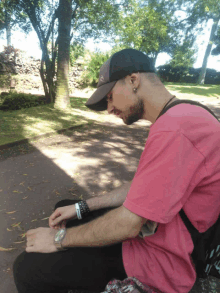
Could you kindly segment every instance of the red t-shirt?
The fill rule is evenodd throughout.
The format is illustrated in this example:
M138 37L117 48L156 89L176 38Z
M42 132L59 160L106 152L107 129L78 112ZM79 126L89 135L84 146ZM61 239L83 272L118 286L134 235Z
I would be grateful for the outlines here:
M189 233L178 213L183 206L186 214L199 231L203 232L217 220L220 210L220 123L206 110L198 106L186 104L180 104L171 108L150 127L150 132L129 192L123 205L132 212L142 217L159 223L158 229L154 235L143 238L137 237L123 242L123 261L127 275L137 277L142 283L156 288L165 293L185 293L190 291L196 279L196 273L190 255L193 250L193 243Z

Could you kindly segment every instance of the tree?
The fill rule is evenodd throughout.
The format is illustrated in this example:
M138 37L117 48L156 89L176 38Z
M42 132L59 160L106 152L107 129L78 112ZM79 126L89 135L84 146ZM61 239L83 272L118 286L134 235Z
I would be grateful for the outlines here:
M16 4L16 8L25 12L28 16L34 29L37 34L42 52L41 68L40 72L47 102L54 102L56 89L55 87L57 50L60 50L64 46L59 42L63 29L61 23L63 19L62 13L67 13L62 8L65 2L66 1L50 0L34 0L30 1L22 0L12 0ZM106 33L111 30L112 24L116 17L119 5L117 0L111 0L105 1L99 0L95 1L89 0L71 0L72 7L70 40L74 41L79 39L84 40L90 36L96 38L101 36L101 31ZM67 90L66 91L67 81L63 79L63 82L66 84L65 89L65 102L62 106L60 102L55 104L56 106L60 105L63 109L64 106L69 104ZM59 70L68 70L66 65L63 66L59 65L57 74L58 78L62 76L67 76L67 74L59 73ZM63 53L66 56L63 60L61 51L60 52L60 62L67 62L67 54L69 54L67 51ZM50 40L52 44L52 49L51 54L49 53L48 46ZM65 41L68 39L67 34L69 34L69 29L65 28L66 32ZM60 25L58 29L58 20L61 19ZM64 92L59 90L58 94ZM59 96L60 101L63 100ZM54 42L52 41L54 35Z
M7 46L11 46L12 44L11 40L12 32L14 29L18 30L18 29L22 30L26 33L27 33L31 30L31 26L29 21L27 15L22 12L17 10L16 8L15 10L11 0L2 0L0 4L0 31L5 31L6 33Z
M171 60L169 63L172 67L183 67L187 68L192 67L195 61L195 49L192 48L192 44L190 40L185 39L183 42L183 44L178 45L174 50L172 59Z
M147 1L131 0L125 10L121 12L121 18L116 27L116 31L119 36L119 38L117 42L120 47L131 47L142 51L148 54L153 60L154 65L157 57L160 52L166 52L171 53L177 44L179 43L178 38L178 31L179 27L177 19L174 14L176 7L174 2L165 0L149 0Z
M197 83L202 84L204 83L207 65L208 59L210 55L214 41L216 32L218 28L220 19L220 4L219 0L197 0L191 1L184 1L184 6L186 7L186 11L187 17L183 21L187 27L187 32L195 33L194 30L200 28L200 32L206 25L209 19L213 21L213 22L209 37L208 45L207 46L204 57L202 67Z
M220 55L220 28L219 28L216 34L214 44L217 46L212 50L211 54L215 56Z
M70 103L69 95L68 78L69 73L70 51L70 37L71 23L72 9L70 0L60 0L59 7L59 13L58 20L59 18L59 23L58 36L59 34L58 43L58 54L57 77L57 84L55 104L55 108L65 108L69 107Z

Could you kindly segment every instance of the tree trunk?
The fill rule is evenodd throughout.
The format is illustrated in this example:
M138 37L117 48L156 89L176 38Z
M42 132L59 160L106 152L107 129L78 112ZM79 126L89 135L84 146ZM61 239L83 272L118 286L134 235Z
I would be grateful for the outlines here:
M206 71L208 59L210 55L216 31L218 26L219 18L218 19L213 21L213 23L210 35L209 42L207 46L203 61L202 67L197 83L200 84L204 84L205 81Z
M5 24L6 32L7 46L11 46L11 25L10 20L11 22L10 15L6 10L5 12Z
M54 73L52 69L53 67L53 65L49 59L49 57L47 53L42 48L42 57L40 70L40 74L45 93L46 103L54 103L55 93L54 87L55 89L54 82ZM44 63L45 65L45 70L44 67ZM54 60L53 60L54 62L56 61Z
M155 67L156 62L159 52L155 52L154 57L152 59L152 64L155 69Z
M60 0L59 5L59 13L58 20L59 18L58 39L58 52L57 75L57 80L56 95L54 108L64 109L70 107L70 103L68 83L69 79L69 70L70 48L70 37L71 21L72 9L71 0Z

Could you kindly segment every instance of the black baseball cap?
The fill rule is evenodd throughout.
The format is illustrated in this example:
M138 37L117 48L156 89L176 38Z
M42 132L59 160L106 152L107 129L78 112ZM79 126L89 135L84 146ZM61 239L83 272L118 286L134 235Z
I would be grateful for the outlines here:
M88 100L85 105L89 108L96 111L102 111L107 109L107 95L115 85L117 81L133 73L138 72L155 72L154 68L149 57L143 53L137 50L133 49L124 49L114 54L104 63L100 69L99 77L99 81L97 86L97 90L93 94Z

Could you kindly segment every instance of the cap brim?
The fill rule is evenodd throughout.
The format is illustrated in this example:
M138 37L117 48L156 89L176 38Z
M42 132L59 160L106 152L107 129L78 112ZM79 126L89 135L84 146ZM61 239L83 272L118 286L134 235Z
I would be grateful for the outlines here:
M113 88L117 81L114 81L103 85L98 88L88 100L85 105L89 108L96 111L102 111L107 110L107 103L106 96L111 90Z

